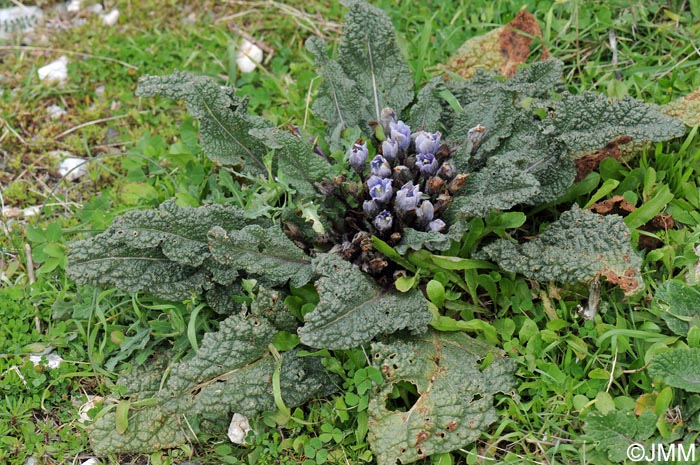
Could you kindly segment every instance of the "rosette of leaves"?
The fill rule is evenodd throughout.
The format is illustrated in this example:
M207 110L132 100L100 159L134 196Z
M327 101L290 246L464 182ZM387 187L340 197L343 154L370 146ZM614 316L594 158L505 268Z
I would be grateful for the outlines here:
M388 383L410 381L425 398L417 406L424 421L406 426L381 408L386 389L374 392L371 445L381 463L410 462L421 457L451 450L475 438L495 420L492 397L511 388L513 365L504 360L481 372L479 362L503 356L463 335L453 337L427 331L433 317L423 294L417 287L401 294L393 287L393 273L413 250L445 251L462 236L471 218L557 199L574 182L574 159L619 137L656 141L682 135L685 126L635 99L613 100L593 94L571 95L561 91L561 64L553 60L523 68L509 81L483 72L470 81L435 78L415 95L410 69L397 45L393 26L384 12L361 1L351 1L337 57L331 59L322 40L310 37L306 48L315 55L322 81L312 110L328 124L328 145L342 156L328 156L295 130L285 131L246 111L246 102L211 78L176 72L170 76L141 78L136 95L147 97L159 95L183 101L199 124L203 152L216 163L253 183L270 174L286 189L292 202L270 205L271 218L257 218L233 206L180 207L168 202L156 210L128 212L105 231L71 245L68 274L80 284L116 287L131 292L148 292L175 301L203 293L212 307L225 316L216 334L208 335L194 358L173 366L169 378L131 389L118 408L104 412L90 434L97 452L137 451L176 446L191 437L182 426L192 419L220 424L222 415L236 411L251 415L330 393L334 386L318 363L289 349L276 358L269 345L279 331L297 332L303 347L346 350L375 340L373 360L392 369L384 373ZM577 282L600 276L625 284L628 293L639 289L639 260L628 242L629 233L620 218L573 209L551 225L533 245L496 241L479 253L504 268L537 279ZM312 282L318 297L301 313L284 305L289 286L307 288ZM259 287L253 303L245 307L236 296L253 279ZM448 386L464 386L460 395L475 401L462 406ZM230 408L225 412L210 407L223 402ZM388 362L394 352L401 361L396 367ZM441 353L450 361L445 367L437 362ZM399 431L401 445L390 443ZM151 367L149 379L163 367ZM128 402L137 403L139 410L130 411Z

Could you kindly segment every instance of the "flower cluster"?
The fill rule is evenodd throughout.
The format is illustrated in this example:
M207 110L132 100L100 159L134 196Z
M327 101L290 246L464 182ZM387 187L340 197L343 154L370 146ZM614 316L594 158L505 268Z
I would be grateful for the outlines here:
M449 150L440 142L441 132L432 133L421 130L414 132L389 109L382 111L381 125L386 138L379 144L377 155L368 162L369 152L366 144L360 139L349 148L348 155L349 164L362 178L366 187L362 206L366 222L372 232L384 236L399 232L406 226L422 231L443 231L447 225L438 216L450 202L453 183L462 181L449 159Z

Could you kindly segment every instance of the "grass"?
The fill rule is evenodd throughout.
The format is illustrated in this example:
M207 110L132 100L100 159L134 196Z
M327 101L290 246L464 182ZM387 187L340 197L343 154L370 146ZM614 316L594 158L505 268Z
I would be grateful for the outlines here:
M50 46L39 39L28 47L18 40L0 46L0 190L4 207L44 206L39 217L2 219L0 273L0 463L23 464L31 456L41 463L70 463L90 456L90 448L77 411L88 395L109 396L119 370L141 362L165 344L183 356L193 345L187 326L199 303L174 304L108 290L78 289L65 277L66 244L84 231L105 228L115 216L131 208L151 207L173 196L184 206L207 202L242 203L256 209L256 196L200 155L194 126L181 107L164 100L139 100L132 95L139 75L170 73L175 68L214 76L250 98L250 110L282 125L304 123L311 132L321 133L319 122L309 115L307 97L319 85L303 42L312 32L336 41L344 10L337 3L252 1L182 5L178 2L115 2L121 13L118 26L104 29L96 16L85 15L85 24L52 31ZM688 277L698 264L700 147L696 129L683 140L648 147L628 162L605 161L598 177L576 187L571 197L583 207L608 179L620 184L603 198L620 194L640 205L657 198L651 214L671 212L679 226L652 233L662 245L644 254L645 297L626 300L616 289L604 289L599 319L583 323L576 310L589 291L583 287L556 288L495 271L485 274L466 272L463 278L486 307L478 313L452 303L451 313L463 319L479 316L484 323L471 332L496 343L519 361L519 388L499 401L499 421L483 439L453 454L436 457L425 463L605 463L606 458L582 432L583 419L588 412L631 411L649 396L663 407L657 429L671 439L674 425L663 416L669 408L686 405L687 395L676 389L670 401L643 369L653 354L683 342L666 328L648 298L663 280ZM565 62L565 78L571 91L594 90L613 96L629 95L662 105L700 86L700 54L694 45L700 35L699 2L556 2L474 1L392 2L381 0L374 3L390 13L420 84L466 40L508 22L523 5L538 18L550 53ZM179 463L190 459L203 463L295 464L368 463L373 459L367 445L367 383L371 371L361 350L350 350L325 360L329 369L343 376L345 394L292 413L312 424L291 423L288 429L269 428L270 419L258 418L253 446L243 449L216 438L199 438L205 443L143 457L110 457L107 463ZM262 40L274 53L259 71L241 76L229 58L240 30ZM58 160L49 154L59 149L88 159L88 174L77 183L62 182L56 174ZM36 69L63 54L69 55L69 81L61 88L39 83ZM65 359L57 370L33 366L26 354L52 352ZM47 120L46 108L57 103L69 113L61 120ZM203 334L207 318L198 318L194 333ZM617 60L610 44L611 30L616 38Z

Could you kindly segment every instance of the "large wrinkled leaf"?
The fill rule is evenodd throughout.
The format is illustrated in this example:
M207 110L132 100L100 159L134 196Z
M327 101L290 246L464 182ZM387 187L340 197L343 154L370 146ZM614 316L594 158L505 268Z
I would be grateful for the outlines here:
M425 249L433 251L444 251L450 248L452 241L459 241L464 233L468 230L468 224L462 221L455 221L449 228L448 232L420 231L410 228L404 228L401 241L394 248L399 254L403 255L410 250L418 250Z
M670 280L664 283L658 288L654 296L653 303L661 309L660 315L666 322L669 328L676 334L683 336L687 336L690 328L696 326L700 326L700 286L691 286L681 281Z
M527 202L540 193L540 184L534 174L527 172L519 167L524 161L516 151L503 156L491 158L484 169L470 176L464 189L453 200L448 214L458 218L477 216L485 217L493 209L507 210L518 204Z
M114 411L107 412L92 425L89 433L93 450L100 454L146 452L175 447L196 439L191 429L206 415L208 420L228 419L233 412L249 416L275 408L271 379L277 363L267 348L277 331L263 318L233 315L221 323L219 330L205 335L200 349L194 358L173 365L164 388L146 399L140 392L130 392L130 397L149 401L131 406L127 430L123 434L117 433ZM327 395L335 389L333 381L323 369L317 359L306 357L300 358L295 351L284 353L280 377L282 397L286 405L290 407L298 405L315 396ZM157 379L164 371L155 366L156 375L148 379ZM155 382L150 382L146 387L149 393L154 392ZM127 379L119 383L133 386L134 382ZM136 376L143 377L144 372L137 372Z
M277 163L277 174L279 178L285 181L295 188L300 195L307 199L318 194L314 184L325 179L330 179L333 175L331 165L313 151L310 144L289 132L278 129L264 129L260 130L252 130L251 134L259 138L271 149L275 149L275 159Z
M640 273L641 260L632 249L629 240L630 234L621 217L615 215L601 216L575 206L572 210L566 212L543 233L533 240L520 245L504 239L500 239L482 249L481 255L497 262L499 266L507 271L520 273L530 278L542 281L554 281L566 283L586 282L597 276L605 276L609 282L617 284L628 294L642 290L644 285Z
M656 108L633 99L613 100L591 93L554 99L552 93L562 88L560 61L549 60L520 68L512 79L502 80L491 74L481 72L469 81L434 82L419 94L418 107L427 109L431 114L440 114L446 133L445 139L453 152L452 162L460 172L471 174L466 187L456 194L450 212L452 218L486 215L492 209L508 209L518 204L534 205L552 201L562 195L575 179L574 159L589 150L603 147L617 137L630 136L639 141L659 141L682 135L684 128L680 122L661 114ZM461 111L456 111L438 97L440 91L449 91L461 106ZM469 139L470 130L482 125L482 136L476 145ZM420 117L412 113L412 120Z
M411 106L408 120L407 122L414 131L422 129L429 132L444 131L444 125L441 120L443 109L443 105L447 103L439 96L439 92L444 90L443 80L439 76L428 82L418 93L415 104Z
M605 414L593 412L588 415L584 427L585 433L598 443L596 448L607 452L608 458L617 464L626 460L628 447L636 443L641 443L651 437L656 432L656 415L648 411L637 417L633 414L614 410Z
M285 235L277 225L264 228L258 225L251 225L239 230L232 230L228 232L220 227L213 227L209 234L209 248L215 260L236 270L243 270L260 280L272 286L281 285L289 281L296 287L301 287L312 279L311 259Z
M700 392L700 348L678 348L667 351L655 356L649 366L649 371L650 375L663 378L664 382L670 386L682 389L691 392Z
M560 101L552 101L549 116L544 122L545 131L556 136L565 143L571 153L581 156L591 150L603 147L611 141L623 136L629 136L636 141L659 141L682 136L686 128L680 120L663 115L653 106L632 98L614 99L596 93L585 93L576 95L565 94Z
M369 103L368 97L357 93L355 81L348 77L339 63L329 59L324 41L316 37L310 37L306 43L306 47L315 57L319 75L324 78L312 107L313 112L328 124L328 132L334 140L340 139L340 132L344 129L354 127L365 127L367 120L367 110Z
M402 329L408 329L416 334L426 330L431 319L431 315L427 307L427 302L420 291L415 289L405 293L381 288L371 277L360 271L358 267L332 254L322 254L314 260L314 271L322 277L315 282L320 300L315 309L304 317L305 324L299 331L301 342L312 347L334 349L345 349L359 346L381 334L389 334Z
M338 61L348 76L356 82L359 95L367 96L370 101L370 113L375 121L379 121L381 109L389 107L400 113L413 99L413 80L410 68L404 59L403 55L397 44L394 28L388 16L384 11L361 0L348 0L349 10L346 16L344 26L344 36L339 47Z
M494 394L511 390L515 383L514 373L516 365L514 361L505 357L490 346L479 342L462 333L443 333L431 331L422 336L372 345L375 363L380 367L385 379L380 389L371 399L368 410L370 414L368 439L379 465L394 465L399 461L405 464L433 454L451 451L463 447L476 440L497 418L494 406ZM406 382L415 384L419 398L407 412L388 410L386 404L392 393L395 383ZM489 353L496 356L486 368L481 368L480 363Z
M176 72L171 75L162 77L154 76L147 76L140 79L136 92L136 96L151 97L159 94L175 100L183 100L192 116L200 121L200 136L203 151L211 160L224 165L242 165L244 170L248 172L266 174L266 169L261 157L268 151L262 142L249 134L250 129L270 127L271 123L265 119L247 114L245 102L234 96L233 89L221 86L209 77L192 75L187 72Z
M181 300L211 287L216 283L228 285L236 278L236 272L213 261L207 245L207 230L217 225L233 229L240 228L249 223L266 223L266 220L252 220L247 218L245 212L234 207L217 205L195 208L179 207L169 200L155 210L134 210L116 219L106 231L89 239L72 242L69 247L69 265L67 271L70 277L79 283L118 288L127 292L138 292L146 290L160 297L173 300Z
M325 80L319 90L318 97L313 107L314 112L328 123L330 137L336 142L342 129L358 126L367 134L371 133L368 122L372 120L379 121L382 108L389 107L400 113L413 99L413 81L410 69L397 45L393 25L384 11L362 1L350 0L346 2L350 8L344 24L344 36L339 47L339 53L336 61L329 60L322 41L313 38L307 42L307 48L315 55L321 74Z

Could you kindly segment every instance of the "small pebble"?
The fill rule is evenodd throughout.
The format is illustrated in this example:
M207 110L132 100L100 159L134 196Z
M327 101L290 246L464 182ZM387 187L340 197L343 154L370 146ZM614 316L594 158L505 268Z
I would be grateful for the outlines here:
M65 56L61 56L60 58L38 69L39 80L46 82L51 82L62 83L66 81L68 76L67 71L68 58Z

